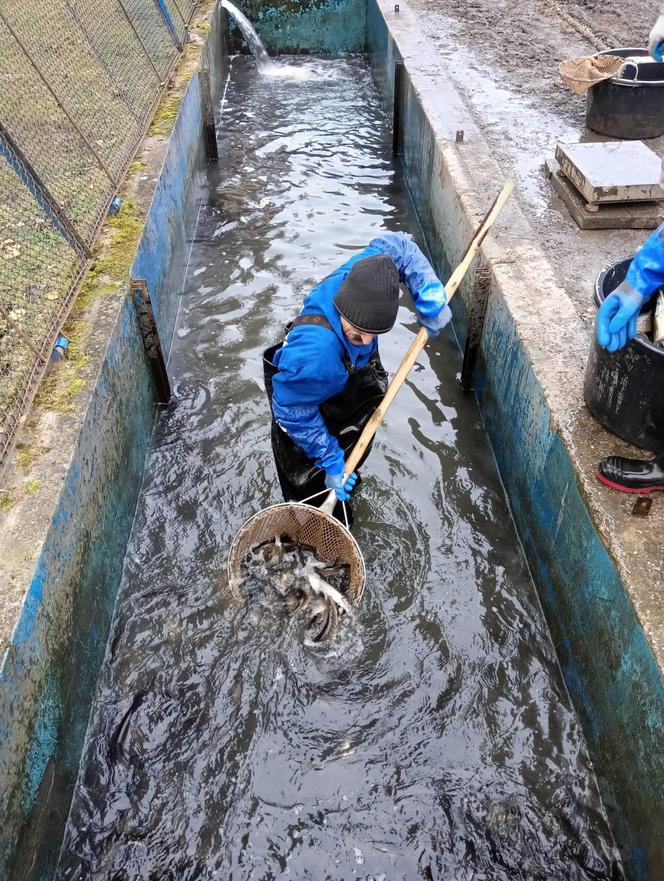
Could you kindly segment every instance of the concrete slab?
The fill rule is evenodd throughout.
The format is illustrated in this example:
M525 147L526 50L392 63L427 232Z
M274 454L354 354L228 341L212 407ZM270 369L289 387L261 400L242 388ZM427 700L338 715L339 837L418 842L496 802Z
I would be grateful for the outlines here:
M517 5L509 0L475 0L470 4L443 4L438 0L409 0L417 14L420 33L426 35L436 48L440 66L466 105L468 114L480 129L501 169L517 178L517 199L541 248L553 267L556 279L575 305L581 324L589 336L596 311L592 302L595 277L607 263L636 251L645 238L643 230L581 230L570 216L567 208L541 172L546 155L553 155L561 138L569 142L607 140L585 129L585 97L574 95L564 88L556 69L564 59L618 46L643 46L653 22L653 7L649 0L634 0L626 16L624 4L617 0L589 4L580 0L522 0ZM661 158L664 154L664 137L645 142Z
M557 144L555 157L562 171L589 203L619 203L660 200L664 198L664 189L661 184L662 163L659 157L641 141L611 141L606 142L563 144Z
M664 202L649 202L629 204L616 204L590 205L562 171L559 164L552 156L545 161L545 172L556 192L569 211L572 217L581 229L588 230L617 229L654 229L664 221Z

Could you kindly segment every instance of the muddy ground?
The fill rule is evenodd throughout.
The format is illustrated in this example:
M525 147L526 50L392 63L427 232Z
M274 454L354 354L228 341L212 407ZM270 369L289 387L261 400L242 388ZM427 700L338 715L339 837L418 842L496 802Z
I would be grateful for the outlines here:
M521 206L533 226L536 238L554 266L559 279L571 297L590 334L594 315L592 296L595 276L609 262L634 251L649 233L637 230L581 231L553 190L543 171L545 157L554 155L556 141L610 140L590 133L585 127L585 98L564 89L557 70L562 60L602 49L645 45L657 12L657 3L636 0L627 6L617 0L518 0L470 0L457 4L444 0L409 0L427 35L443 58L446 71L466 102L505 173L516 175ZM664 153L664 137L646 142L662 157Z

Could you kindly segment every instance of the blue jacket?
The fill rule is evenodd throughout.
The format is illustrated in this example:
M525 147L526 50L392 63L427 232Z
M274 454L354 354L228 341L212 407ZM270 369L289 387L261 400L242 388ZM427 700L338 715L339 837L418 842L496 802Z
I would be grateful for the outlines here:
M347 353L352 363L359 368L366 365L377 347L377 337L367 346L351 344L343 334L340 316L333 302L334 297L355 262L369 256L385 254L392 258L399 272L400 280L408 286L417 311L424 316L436 316L446 304L445 289L427 260L414 242L402 233L385 233L371 241L366 249L353 257L319 283L305 299L301 314L323 314L335 331L313 325L299 325L288 333L274 360L279 369L273 379L273 413L279 425L319 468L331 473L342 472L344 464L344 455L335 437L329 433L319 409L320 405L344 389L349 374L343 364L343 353Z
M664 222L651 234L634 257L628 269L626 280L633 288L647 300L658 288L664 284Z

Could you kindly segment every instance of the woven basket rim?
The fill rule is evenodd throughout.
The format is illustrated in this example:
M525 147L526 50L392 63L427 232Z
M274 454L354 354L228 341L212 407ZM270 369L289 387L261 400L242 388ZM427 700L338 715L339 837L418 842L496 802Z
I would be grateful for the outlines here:
M303 502L290 501L274 504L260 510L247 519L237 531L229 549L226 566L227 577L229 584L233 584L233 579L237 574L237 570L233 570L232 561L239 544L253 523L278 509L288 509L299 508L306 509L308 515L313 514L319 517L325 518L330 524L344 532L346 537L352 544L356 553L359 572L360 585L354 598L349 596L349 601L354 605L359 605L362 598L366 581L366 567L363 555L356 539L344 524L331 515L317 507Z
M608 55L600 56L580 56L561 62L558 69L564 85L575 92L581 87L580 91L584 91L588 88L605 79L615 76L619 71L625 59L619 56ZM610 77L606 75L613 65L616 71L611 72ZM584 64L587 68L586 75L582 75ZM602 67L607 68L602 75ZM597 64L600 60L606 64Z

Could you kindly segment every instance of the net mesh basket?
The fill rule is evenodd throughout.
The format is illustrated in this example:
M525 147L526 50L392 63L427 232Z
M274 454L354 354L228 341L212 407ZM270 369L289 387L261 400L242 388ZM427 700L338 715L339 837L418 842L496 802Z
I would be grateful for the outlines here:
M618 75L625 60L617 56L609 55L587 56L569 59L561 63L559 67L559 72L565 87L578 94L582 94L597 83L614 76Z
M251 550L262 543L285 535L294 542L312 547L318 558L334 565L346 565L350 567L348 588L345 598L353 605L358 605L362 597L365 581L365 565L359 546L348 530L332 516L311 505L291 502L274 505L261 511L252 517L244 524L236 535L230 549L227 565L229 584L233 592L240 592L244 577L243 564Z

